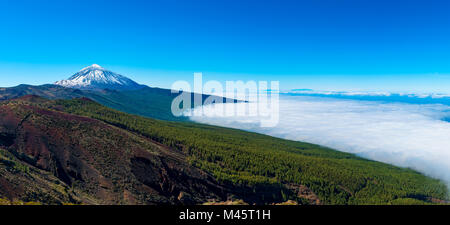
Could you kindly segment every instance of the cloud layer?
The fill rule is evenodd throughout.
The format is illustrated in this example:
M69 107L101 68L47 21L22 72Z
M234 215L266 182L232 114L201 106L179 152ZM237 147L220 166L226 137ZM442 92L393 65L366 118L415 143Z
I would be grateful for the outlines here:
M450 184L450 123L440 120L450 116L450 106L435 104L426 105L399 103L385 103L370 101L347 100L319 97L291 96L280 96L280 121L276 127L262 129L259 125L260 117L234 117L204 116L190 117L193 121L247 130L287 139L309 142L356 154L371 159L388 163L399 166L412 168L427 175L444 180L448 184ZM219 115L215 111L223 108L210 105L203 108L204 112L209 115ZM253 103L238 103L239 107L254 107ZM198 107L195 111L202 110Z

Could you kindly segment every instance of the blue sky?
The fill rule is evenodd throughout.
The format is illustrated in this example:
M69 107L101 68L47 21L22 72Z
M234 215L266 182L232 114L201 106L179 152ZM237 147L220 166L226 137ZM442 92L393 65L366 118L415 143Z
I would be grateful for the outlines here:
M177 80L192 80L192 72L204 72L204 79L231 80L279 80L282 89L301 88L346 91L358 90L379 91L442 92L450 94L450 1L440 1L381 1L318 0L310 1L207 1L159 1L39 0L0 0L0 86L13 86L21 83L36 84L48 83L68 77L85 66L95 63L149 85L167 87Z

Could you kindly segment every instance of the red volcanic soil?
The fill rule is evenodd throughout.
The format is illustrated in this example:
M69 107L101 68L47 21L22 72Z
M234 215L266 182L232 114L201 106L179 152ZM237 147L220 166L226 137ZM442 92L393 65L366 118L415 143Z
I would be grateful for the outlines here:
M219 201L226 199L225 189L209 175L189 165L186 161L186 156L179 152L135 134L90 118L83 117L52 110L44 106L50 102L36 96L25 96L11 101L0 103L0 172L0 196L23 200L38 199L44 203L53 204L68 203L105 204L199 204L215 198Z

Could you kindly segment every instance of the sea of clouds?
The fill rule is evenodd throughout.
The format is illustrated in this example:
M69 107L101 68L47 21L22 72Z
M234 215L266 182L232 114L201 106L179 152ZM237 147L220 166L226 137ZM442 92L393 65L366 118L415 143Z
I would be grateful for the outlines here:
M441 104L416 104L391 102L367 101L321 97L280 95L279 108L280 117L278 125L274 127L260 127L260 117L225 117L216 112L232 104L218 105L210 105L194 109L194 111L203 110L205 116L194 116L190 117L193 121L210 124L247 130L287 139L307 142L322 145L346 152L353 153L366 158L399 166L411 168L433 177L441 179L450 185L450 123L443 120L450 117L450 106ZM237 103L232 107L256 107L256 103Z

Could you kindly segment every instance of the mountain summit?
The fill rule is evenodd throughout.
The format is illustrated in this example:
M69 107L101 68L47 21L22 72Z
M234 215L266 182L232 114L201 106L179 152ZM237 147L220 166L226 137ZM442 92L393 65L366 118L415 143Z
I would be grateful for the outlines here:
M139 89L145 87L124 76L105 69L97 64L94 64L83 69L66 80L62 80L54 83L57 85L72 88L87 90L109 89L118 90L130 90Z

